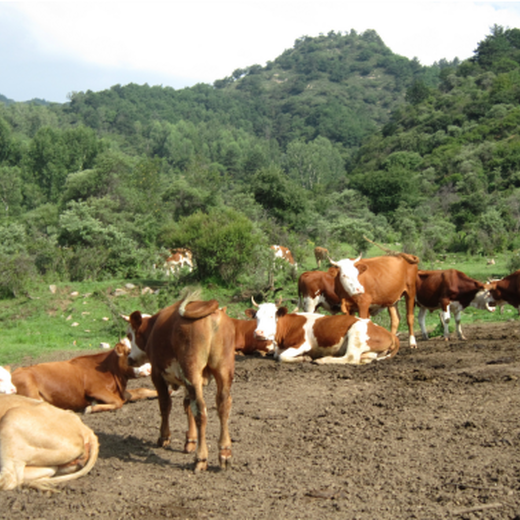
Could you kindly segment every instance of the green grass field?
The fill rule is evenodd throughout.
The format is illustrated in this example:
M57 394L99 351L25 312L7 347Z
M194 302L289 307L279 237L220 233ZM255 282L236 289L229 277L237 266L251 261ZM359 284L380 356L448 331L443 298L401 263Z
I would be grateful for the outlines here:
M0 344L0 365L24 362L54 350L81 351L98 348L101 342L106 342L113 346L126 330L126 324L120 315L129 314L134 310L153 313L177 300L181 288L164 280L114 280L102 282L56 283L56 292L52 293L47 282L34 285L26 296L0 301L0 325L2 329L2 340ZM499 278L507 275L508 255L496 255L494 265L486 265L486 258L469 258L464 255L447 255L432 264L419 266L423 269L439 269L456 268L477 279L483 281L491 277ZM237 298L237 294L247 293L247 288L220 288L214 284L202 289L202 299L216 298L232 317L244 317L244 310L251 306L250 300ZM506 306L503 314L481 311L471 308L465 309L462 325L478 322L519 320L518 313L510 306ZM297 295L297 281L285 278L281 285L283 289L275 297L283 296L284 304L292 310L296 307ZM441 334L438 312L428 313L427 326L430 334ZM299 266L298 274L316 268L314 257L309 254ZM388 313L383 312L374 318L374 322L389 327ZM364 256L369 257L380 255L381 251L374 247ZM399 330L406 331L406 321L402 319ZM416 319L415 333L420 336L420 330ZM404 305L401 301L400 312L404 319ZM142 293L146 287L150 287L153 292ZM454 325L450 322L450 330L454 331ZM134 287L126 287L131 282Z

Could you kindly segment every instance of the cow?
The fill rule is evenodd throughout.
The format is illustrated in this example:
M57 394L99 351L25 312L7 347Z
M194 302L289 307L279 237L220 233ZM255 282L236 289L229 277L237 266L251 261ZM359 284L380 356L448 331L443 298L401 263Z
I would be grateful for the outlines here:
M291 252L287 247L278 245L271 245L270 248L273 251L275 259L279 258L285 261L295 268L297 268L297 265Z
M457 334L460 340L466 339L462 332L461 323L461 314L464 309L470 306L491 311L495 310L489 289L490 285L478 281L455 269L445 270L418 270L416 282L416 303L419 308L418 318L423 338L428 339L425 322L426 312L441 309L440 317L444 330L444 340L449 340L449 330L450 312L454 314Z
M322 247L315 247L314 252L315 257L318 269L320 269L322 261L326 261L329 257L329 253L327 249Z
M170 249L170 256L166 260L164 264L164 268L167 275L174 275L178 273L182 268L186 267L191 273L193 270L193 256L191 250L183 248Z
M308 271L301 274L298 280L298 289L299 307L305 312L309 312L313 313L317 308L322 307L329 312L336 313L341 311L341 302L335 291L335 278L338 272L338 268L333 266L327 272L317 271Z
M75 413L57 408L45 402L14 394L0 396L0 489L10 490L25 484L40 489L50 490L57 484L84 476L92 469L98 457L99 451L98 438L91 429L87 427Z
M418 257L404 253L397 253L391 255L376 257L361 260L361 255L354 260L346 259L335 262L331 260L331 264L339 267L339 272L335 279L335 291L341 301L342 312L350 313L357 307L360 318L369 318L373 308L387 307L391 317L391 332L396 335L399 323L397 303L404 294L406 305L407 322L409 331L409 345L412 349L417 347L413 326L414 322L415 287L419 261Z
M219 461L222 470L230 465L232 453L228 424L231 407L231 387L234 374L234 349L235 333L233 321L218 305L217 300L197 301L198 292L191 292L178 302L149 317L143 317L139 311L135 311L125 320L129 323L128 336L132 345L129 363L138 365L148 360L152 367L152 380L157 390L161 417L159 446L167 446L170 442L169 416L171 409L171 398L167 388L169 384L175 390L183 385L185 389L184 407L188 420L188 429L184 450L187 454L196 450L195 473L208 469L208 450L206 440L207 411L203 395L203 388L213 375L217 383L216 402L220 420Z
M254 332L256 328L256 321L249 319L239 319L231 318L235 327L235 352L240 352L247 355L255 352L259 352L264 355L273 351L273 346L272 341L259 339L255 337Z
M282 362L292 362L303 361L309 358L320 364L363 364L392 357L396 354L399 348L399 341L396 336L368 319L363 319L348 315L327 316L313 313L303 313L289 314L286 307L278 307L273 303L262 303L255 309L248 309L249 315L257 320L256 336L261 339L274 341L274 358Z
M500 304L507 303L515 307L520 315L520 270L518 270L501 279L490 282L491 287L490 292L491 295L496 304Z
M16 387L12 384L11 369L8 365L4 367L0 366L0 394L11 394L16 393Z
M49 362L16 369L12 374L12 382L16 388L18 394L48 402L57 407L78 412L92 413L120 409L126 402L158 396L154 390L142 388L126 390L128 380L139 377L139 370L128 365L128 358L131 348L128 338L123 338L111 351L90 355L84 355L65 361Z

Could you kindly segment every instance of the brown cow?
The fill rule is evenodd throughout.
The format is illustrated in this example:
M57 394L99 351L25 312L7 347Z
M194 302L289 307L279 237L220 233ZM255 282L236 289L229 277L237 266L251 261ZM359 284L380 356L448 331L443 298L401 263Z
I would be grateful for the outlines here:
M83 476L92 469L98 457L99 445L97 437L91 429L84 425L78 416L72 412L59 409L47 403L13 394L0 396L0 489L7 490L13 489L24 484L41 489L51 489L54 485Z
M296 269L297 265L291 252L287 247L278 245L273 245L269 247L274 253L274 257L284 260L294 267L295 267Z
M324 261L328 260L329 254L328 250L326 248L320 247L315 247L314 252L315 257L318 269L320 269L321 265L321 262Z
M459 339L465 340L461 327L461 313L468 306L494 311L493 302L489 289L489 284L484 284L455 269L446 270L419 270L416 283L416 302L420 309L418 319L424 340L428 338L425 322L426 312L441 309L440 317L444 330L444 339L449 340L449 329L450 311L454 313L456 324L456 329Z
M235 351L245 354L251 354L255 352L259 352L265 354L273 351L273 346L272 341L262 340L255 337L254 332L256 328L256 321L249 319L239 319L231 318L235 327Z
M317 271L310 271L302 273L299 278L298 283L298 287L299 307L305 312L313 312L321 306L328 311L332 313L336 313L341 311L341 302L335 291L335 278L339 268L332 266L327 272Z
M191 250L183 248L170 249L170 256L166 260L164 264L164 268L167 275L174 275L178 273L183 267L187 267L190 273L193 271L193 256Z
M520 315L520 270L518 270L513 273L499 280L490 282L491 287L490 289L490 293L494 301L500 304L505 302L516 308Z
M97 354L80 356L67 361L51 362L16 369L12 374L12 382L20 395L46 401L59 408L90 413L119 409L125 402L157 396L155 391L144 388L132 390L126 390L128 380L139 376L136 368L128 367L128 358L131 349L128 339L124 338L110 351Z
M366 364L376 359L381 360L394 356L399 348L399 340L395 335L368 320L348 315L325 316L320 314L307 313L289 314L286 307L277 308L272 302L258 305L258 310L250 309L248 315L257 319L257 327L255 333L259 338L272 340L275 345L274 358L283 362L302 361L309 358L320 364Z
M414 304L416 288L416 281L419 259L415 256L403 253L378 257L361 260L361 256L354 260L346 259L331 263L341 269L335 280L335 291L341 300L342 312L351 313L352 307L358 307L360 318L370 318L371 307L388 307L391 318L391 332L396 335L399 323L399 317L397 309L397 303L404 294L406 303L407 321L409 332L409 344L412 349L417 346L413 328L414 322Z
M219 310L217 301L196 301L197 293L190 293L182 300L162 310L150 317L143 317L138 310L125 319L129 322L128 335L133 346L128 362L139 364L148 359L152 366L152 380L158 392L161 419L159 446L167 446L170 442L169 416L171 409L171 398L167 388L169 384L175 389L184 386L186 392L184 406L188 419L188 431L186 435L185 452L193 452L197 443L195 472L207 469L208 448L206 442L207 413L203 395L203 386L214 376L217 386L216 400L220 421L219 460L221 468L225 468L231 463L231 440L228 429L228 422L231 406L231 386L234 374L234 350L235 332L232 319L226 315L225 310Z

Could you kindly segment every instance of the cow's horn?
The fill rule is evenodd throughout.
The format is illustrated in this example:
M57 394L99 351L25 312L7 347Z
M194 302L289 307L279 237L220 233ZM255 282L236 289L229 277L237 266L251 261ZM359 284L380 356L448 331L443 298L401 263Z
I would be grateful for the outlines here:
M251 299L253 306L258 307L259 307L259 306L254 299L253 295L251 298Z
M327 257L331 265L338 266L337 262L334 262L328 255Z

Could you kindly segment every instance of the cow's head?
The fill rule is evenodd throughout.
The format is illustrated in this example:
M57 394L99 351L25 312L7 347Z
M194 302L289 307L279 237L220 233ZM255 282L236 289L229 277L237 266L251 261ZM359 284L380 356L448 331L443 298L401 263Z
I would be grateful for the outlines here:
M11 375L11 370L9 366L4 367L0 366L0 394L14 394L17 392L16 387L12 384Z
M128 356L128 366L139 367L148 361L146 350L146 343L145 332L147 329L148 321L151 316L146 314L143 314L139 311L134 311L130 316L120 315L128 324L127 333L127 337L130 343L131 349L130 353Z
M288 313L288 309L285 307L277 307L277 305L273 303L265 303L258 305L252 300L254 305L256 306L256 309L249 309L246 311L246 315L257 320L257 326L254 332L255 339L263 340L274 341L275 337L278 318Z
M492 283L487 283L478 291L470 304L473 307L483 310L487 310L491 312L495 311L497 303L494 298L491 291L492 291L493 287Z
M329 257L331 264L339 269L339 279L343 288L351 297L365 292L363 285L359 281L358 276L366 270L367 266L363 264L357 264L361 258L361 254L359 257L353 260L347 258L336 262L332 261Z

